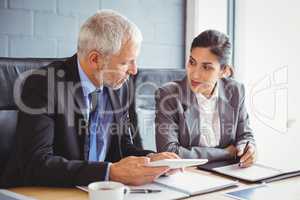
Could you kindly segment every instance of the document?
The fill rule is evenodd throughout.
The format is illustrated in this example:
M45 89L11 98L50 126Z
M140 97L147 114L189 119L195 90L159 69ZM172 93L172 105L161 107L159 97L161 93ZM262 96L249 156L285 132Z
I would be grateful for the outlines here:
M224 174L229 175L236 178L247 180L254 182L258 180L264 179L275 176L280 175L282 172L280 170L271 168L263 165L257 164L255 164L247 168L242 168L237 165L239 164L234 164L228 166L220 167L213 169L217 172Z
M283 169L275 168L265 165L261 163L256 163L251 166L246 168L242 168L238 166L238 163L230 161L226 162L221 162L209 163L207 164L202 166L198 166L198 169L215 172L242 180L250 182L269 182L282 179L300 175L300 169L293 168L289 169Z
M186 172L181 172L171 175L167 177L161 177L152 183L141 186L128 186L132 189L143 189L160 190L160 192L154 193L131 193L125 197L125 200L141 200L139 199L148 200L162 200L160 199L169 200L180 199L195 195L203 194L237 186L237 182L220 177L216 177L193 172L189 172L185 171ZM88 191L87 187L78 186L76 187L87 192Z
M144 189L161 190L161 192L155 193L148 193L144 194L138 193L131 193L123 199L126 200L173 200L185 198L189 197L190 196L186 194L179 191L175 190L169 188L155 183L150 183L152 184L148 184L141 186L130 186L131 189Z
M237 182L222 178L191 172L185 172L181 173L178 173L168 177L161 177L154 182L163 185L191 196L194 195L202 194L211 192L230 187L237 186Z

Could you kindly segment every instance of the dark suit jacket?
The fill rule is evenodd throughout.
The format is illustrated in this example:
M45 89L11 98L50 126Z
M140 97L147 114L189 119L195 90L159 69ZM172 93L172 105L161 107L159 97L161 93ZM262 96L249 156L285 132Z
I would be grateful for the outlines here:
M248 141L255 145L255 142L253 132L250 126L248 112L247 114L245 103L245 90L243 85L230 78L223 78L218 83L219 94L218 99L218 106L220 119L221 137L219 146L214 148L210 147L204 147L200 145L200 138L201 134L200 129L200 121L201 113L199 113L198 105L195 94L191 90L185 77L183 80L171 82L160 88L156 92L156 139L157 151L169 151L177 153L181 158L204 158L212 161L232 159L231 155L223 149L231 144L238 146L244 144Z
M27 78L24 84L21 97L25 105L32 108L46 108L39 113L30 114L20 108L17 130L16 146L0 182L2 187L7 187L25 185L58 186L63 186L86 185L90 182L104 180L108 167L108 162L114 162L119 160L123 157L131 155L143 156L151 152L137 148L133 145L129 127L128 107L132 99L129 90L130 84L126 83L122 88L116 91L109 89L109 95L112 105L114 119L110 129L111 137L109 149L105 162L89 162L84 159L84 146L86 130L85 117L85 112L81 109L74 113L73 104L77 107L84 108L82 87L74 88L80 81L77 63L77 56L75 55L64 62L55 62L46 67L42 68Z

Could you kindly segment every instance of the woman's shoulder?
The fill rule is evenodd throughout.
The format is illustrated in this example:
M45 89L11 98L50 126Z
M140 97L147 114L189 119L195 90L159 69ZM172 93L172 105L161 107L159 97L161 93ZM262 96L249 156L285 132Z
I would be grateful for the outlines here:
M223 78L219 80L221 81L223 86L226 90L231 89L241 91L245 90L244 89L244 84L230 77L226 78Z
M225 96L229 99L233 100L240 101L245 98L245 88L244 84L232 78L222 78L220 81L222 86L223 87L218 89L222 89Z
M181 89L182 89L182 85L183 85L185 80L184 79L182 80L176 80L168 82L164 84L156 90L158 91L156 92L162 92L168 94L178 94Z

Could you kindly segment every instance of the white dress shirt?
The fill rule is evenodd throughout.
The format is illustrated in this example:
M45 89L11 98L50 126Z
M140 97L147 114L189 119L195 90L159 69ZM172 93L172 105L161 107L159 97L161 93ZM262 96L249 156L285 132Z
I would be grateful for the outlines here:
M197 93L196 96L199 107L200 117L200 146L205 147L215 147L219 145L221 134L220 125L220 121L218 105L218 85L216 85L213 95L209 98L206 97L200 93Z

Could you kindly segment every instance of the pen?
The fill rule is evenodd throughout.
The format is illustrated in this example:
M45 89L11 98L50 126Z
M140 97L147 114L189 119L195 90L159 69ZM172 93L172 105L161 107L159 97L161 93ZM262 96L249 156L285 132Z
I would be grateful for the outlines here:
M161 192L161 190L153 189L130 189L130 193L156 193Z
M241 158L245 155L248 149L249 142L248 140L243 150L243 154L239 157ZM239 166L241 166L241 162L239 160Z

